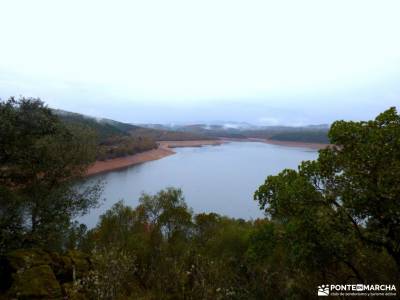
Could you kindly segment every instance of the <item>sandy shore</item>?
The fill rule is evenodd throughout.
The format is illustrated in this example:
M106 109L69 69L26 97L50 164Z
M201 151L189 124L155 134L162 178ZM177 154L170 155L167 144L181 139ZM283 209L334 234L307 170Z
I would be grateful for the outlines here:
M87 171L87 175L89 176L105 172L119 169L127 167L133 165L149 161L160 159L167 156L175 154L175 152L170 148L185 147L200 147L206 145L219 145L225 142L224 141L218 140L196 140L192 141L163 141L158 143L159 147L158 148L133 155L102 161L96 161L93 165L89 167Z
M283 146L292 147L297 147L313 149L324 149L330 146L330 144L316 143L299 142L289 141L280 141L268 139L249 138L248 140L252 141L256 141L270 144Z

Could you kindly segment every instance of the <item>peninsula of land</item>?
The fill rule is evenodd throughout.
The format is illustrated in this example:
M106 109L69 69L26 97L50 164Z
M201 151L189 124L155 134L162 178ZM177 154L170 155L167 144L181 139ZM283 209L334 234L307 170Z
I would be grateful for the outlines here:
M127 167L133 165L143 163L149 161L157 160L167 156L175 154L172 148L184 147L199 147L207 145L220 145L226 141L220 140L187 140L183 141L164 141L158 142L158 146L157 148L132 155L110 159L102 161L97 161L87 169L87 176L89 176L101 173L115 170Z

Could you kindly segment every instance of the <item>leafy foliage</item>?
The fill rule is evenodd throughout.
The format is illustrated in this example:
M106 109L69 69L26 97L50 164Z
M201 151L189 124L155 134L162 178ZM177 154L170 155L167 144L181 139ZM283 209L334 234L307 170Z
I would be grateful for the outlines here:
M65 126L39 99L23 98L18 100L11 98L0 103L0 223L1 227L0 246L0 253L17 246L39 245L45 247L58 247L63 234L68 228L71 219L84 213L97 204L98 194L98 185L80 190L74 185L84 174L88 165L93 162L95 155L95 141L93 133L76 126Z
M395 109L391 108L378 116L375 120L366 122L351 122L339 121L334 123L329 133L331 143L337 145L320 151L317 161L306 161L299 166L298 171L286 170L275 176L269 176L265 182L255 193L255 197L281 234L281 241L288 251L287 255L294 272L293 277L303 276L305 268L311 273L316 272L317 277L333 282L340 278L361 282L374 278L379 281L393 281L400 270L400 188L400 118ZM378 277L374 269L379 269L382 265L387 267Z

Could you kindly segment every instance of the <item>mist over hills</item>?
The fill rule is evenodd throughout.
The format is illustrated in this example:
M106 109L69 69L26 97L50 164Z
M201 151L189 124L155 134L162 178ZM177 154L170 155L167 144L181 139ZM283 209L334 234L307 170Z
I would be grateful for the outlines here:
M293 141L319 143L329 143L327 133L329 129L329 124L322 124L303 126L269 126L257 125L246 122L221 121L187 124L179 124L175 123L167 124L134 124L121 122L105 118L99 118L62 110L53 110L63 121L70 123L77 123L89 127L97 132L101 143L115 137L148 138L154 141L193 140L205 139L228 138L244 139L251 138L269 139L283 141Z
M330 125L328 124L314 124L301 126L279 125L259 125L248 122L226 121L213 121L211 122L197 122L175 123L132 123L138 126L149 128L160 129L170 129L174 130L188 128L199 128L208 130L217 129L224 129L251 130L268 129L272 130L277 129L277 130L294 129L329 129Z
M256 125L245 122L216 122L220 124L212 123L202 123L182 125L174 124L137 124L142 127L160 130L174 130L182 132L187 132L195 134L200 134L208 137L219 138L232 138L243 139L252 138L269 139L283 141L292 141L316 143L329 143L327 135L329 128L329 124L322 124L294 127L296 126L264 126Z

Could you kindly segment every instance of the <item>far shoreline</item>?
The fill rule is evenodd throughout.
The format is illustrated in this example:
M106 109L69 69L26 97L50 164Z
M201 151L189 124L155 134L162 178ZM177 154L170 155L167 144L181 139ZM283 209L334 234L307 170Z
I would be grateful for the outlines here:
M306 148L310 149L319 150L327 148L331 146L331 144L319 143L309 142L289 141L282 141L269 139L253 138L248 138L249 141L261 142L269 144L282 146L291 147L295 147Z
M158 141L158 148L127 156L105 160L106 161L97 161L89 167L86 173L86 176L91 176L128 167L150 161L156 160L175 154L176 152L172 150L173 148L188 147L216 146L233 141L244 142L260 142L275 145L289 147L297 147L317 150L324 149L330 146L329 144L288 141L280 141L268 139L254 138L219 138L221 139L209 140L197 140L175 141Z
M319 150L327 148L332 146L332 144L318 143L310 142L288 141L281 141L269 139L259 138L229 138L221 137L222 140L226 142L257 142L286 147L294 147L311 149L315 150Z
M184 147L200 147L208 145L214 145L212 146L220 145L227 142L219 139L217 140L198 140L176 141L158 141L158 148L146 151L132 155L110 159L102 161L97 161L93 164L87 169L86 176L91 176L128 167L134 165L150 161L156 160L175 154L176 152L172 150L173 148Z

